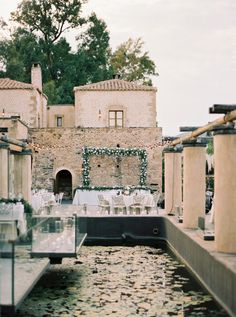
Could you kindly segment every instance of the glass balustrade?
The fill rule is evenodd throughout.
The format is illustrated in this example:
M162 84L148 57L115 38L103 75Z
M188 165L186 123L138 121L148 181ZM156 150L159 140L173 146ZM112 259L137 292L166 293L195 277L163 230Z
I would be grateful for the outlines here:
M58 214L58 210L50 214L36 215L27 218L31 228L25 231L21 234L19 228L19 224L16 220L0 219L0 314L5 311L9 314L13 314L25 298L48 267L52 258L76 257L78 249L83 243L86 234L80 233L78 229L78 219L76 215L68 211L63 214ZM3 206L1 211L4 215L9 213L9 210L3 211Z

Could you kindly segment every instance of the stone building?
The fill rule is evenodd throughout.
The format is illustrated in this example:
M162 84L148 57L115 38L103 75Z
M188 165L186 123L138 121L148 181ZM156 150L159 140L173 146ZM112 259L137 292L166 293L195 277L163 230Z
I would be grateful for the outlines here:
M5 113L10 114L14 116L18 116L27 124L29 128L39 128L47 126L47 99L46 95L42 91L42 81L41 68L39 64L33 64L31 71L31 84L21 82L9 79L10 78L0 78L0 113L3 117Z
M23 195L24 198L29 201L31 200L31 183L32 179L31 174L32 169L31 167L32 155L32 151L27 148L27 143L21 140L27 140L28 136L28 126L16 116L7 116L7 115L3 117L0 116L0 186L0 198L8 198L12 197L12 195L16 196Z
M0 94L13 96L10 102L3 102L1 107L8 112L17 113L23 121L28 123L29 129L28 141L33 149L32 172L32 188L44 188L56 192L64 191L64 198L72 198L74 189L80 186L108 186L145 185L156 188L161 186L161 148L156 145L161 143L162 135L161 128L157 127L156 115L156 88L137 84L118 79L114 79L74 88L75 98L75 105L46 105L47 100L42 91L42 79L39 65L32 65L32 84L21 83L2 78L1 82L9 82L6 89L0 85ZM26 99L16 107L17 93ZM89 148L90 154L85 160L85 148ZM103 149L102 154L98 149Z

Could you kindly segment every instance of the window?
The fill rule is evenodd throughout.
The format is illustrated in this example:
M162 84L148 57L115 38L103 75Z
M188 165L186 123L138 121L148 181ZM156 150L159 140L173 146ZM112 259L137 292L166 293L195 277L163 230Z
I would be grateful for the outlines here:
M57 116L56 119L56 126L58 127L62 127L63 122L63 118L61 116Z
M115 110L116 111L111 110L113 111L109 111L109 127L115 127L113 128L119 127L123 127L123 111L119 111Z

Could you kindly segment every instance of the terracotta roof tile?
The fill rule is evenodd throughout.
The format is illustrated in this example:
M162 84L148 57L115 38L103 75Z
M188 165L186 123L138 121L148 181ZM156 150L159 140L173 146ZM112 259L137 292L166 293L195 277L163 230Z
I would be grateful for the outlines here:
M82 86L75 87L74 90L77 91L77 90L84 91L156 91L156 88L152 86L139 85L133 82L130 82L118 79L111 79L113 80L108 80Z
M32 89L34 88L32 84L20 82L18 81L12 80L8 78L0 78L0 89Z

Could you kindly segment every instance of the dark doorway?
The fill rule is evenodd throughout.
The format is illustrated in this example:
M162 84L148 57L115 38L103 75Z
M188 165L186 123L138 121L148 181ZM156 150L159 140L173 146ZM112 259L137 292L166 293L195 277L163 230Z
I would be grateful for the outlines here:
M55 187L55 193L59 193L62 192L64 193L63 198L65 200L71 200L72 198L72 177L71 173L67 170L62 170L58 172L56 176Z

